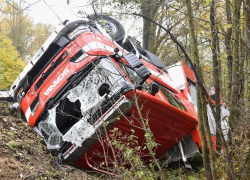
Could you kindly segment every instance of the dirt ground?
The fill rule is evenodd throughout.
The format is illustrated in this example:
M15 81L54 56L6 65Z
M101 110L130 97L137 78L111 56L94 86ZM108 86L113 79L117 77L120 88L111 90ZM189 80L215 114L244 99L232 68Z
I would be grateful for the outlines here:
M42 139L30 128L24 120L20 118L20 115L15 115L18 117L7 116L0 113L0 180L26 179L45 180L57 179L64 180L71 180L78 179L76 180L96 179L94 175L88 175L89 171L85 170L81 170L68 166L62 166L57 163L57 157L53 157L47 150Z

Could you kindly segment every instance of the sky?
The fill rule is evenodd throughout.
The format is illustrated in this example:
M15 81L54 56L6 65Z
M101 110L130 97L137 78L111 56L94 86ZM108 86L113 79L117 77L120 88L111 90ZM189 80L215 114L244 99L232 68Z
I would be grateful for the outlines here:
M42 22L43 23L49 23L53 25L54 27L58 26L62 22L67 19L71 20L69 19L76 17L78 12L81 10L85 12L87 14L93 14L94 12L93 8L91 5L92 0L26 0L24 1L28 3L23 6L25 7L29 6L28 10L26 11L34 21L36 23ZM131 36L137 37L137 39L141 41L142 36L139 29L142 27L142 22L141 22L137 20L136 23L130 16L130 19L126 19L120 22L124 27L126 32ZM69 1L69 4L67 4L67 1ZM105 8L101 10L105 11ZM34 4L30 6L29 5L29 4ZM112 12L112 8L111 11L110 10L108 11Z
M76 14L81 10L83 11L87 14L94 14L94 11L92 6L91 5L92 0L68 0L70 4L67 4L67 0L24 0L27 2L31 4L35 3L34 5L30 6L28 11L27 11L34 21L36 23L42 22L43 23L48 23L53 24L54 27L57 27L62 22L67 19L75 18L80 14ZM123 18L123 20L119 20L119 21L123 26L125 30L126 34L137 38L137 40L142 41L142 35L141 31L142 25L142 20L137 20L135 21L133 17L130 16L129 18ZM107 11L112 12L114 16L114 10L113 12L111 7ZM105 7L101 10L105 12L105 11ZM105 0L101 2L107 3L106 2Z
M34 4L29 7L28 14L33 18L34 22L38 23L39 22L52 24L56 26L59 25L60 21L63 21L67 19L76 15L79 11L84 9L85 12L92 15L93 11L91 7L89 7L85 8L84 5L89 4L90 4L90 0L69 0L69 5L67 4L67 0L43 0L37 1L39 0L26 0L27 3Z

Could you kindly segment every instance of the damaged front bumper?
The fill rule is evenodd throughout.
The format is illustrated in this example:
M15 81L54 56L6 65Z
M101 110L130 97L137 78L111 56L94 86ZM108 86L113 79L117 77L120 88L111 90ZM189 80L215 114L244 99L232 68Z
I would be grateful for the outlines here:
M107 111L92 125L87 122L83 120L78 121L71 129L71 131L68 131L65 135L67 139L71 136L75 136L74 141L72 145L67 148L65 148L66 150L61 152L63 153L61 154L60 155L60 161L64 164L73 164L77 162L82 156L82 155L88 151L88 149L92 147L99 139L101 137L104 135L104 128L108 131L119 119L122 116L130 109L132 105L132 101L128 99L124 96L123 96Z

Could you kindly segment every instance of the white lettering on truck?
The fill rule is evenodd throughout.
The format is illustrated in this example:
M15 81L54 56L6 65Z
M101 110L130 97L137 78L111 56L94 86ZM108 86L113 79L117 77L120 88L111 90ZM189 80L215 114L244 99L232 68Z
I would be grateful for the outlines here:
M65 69L64 70L57 78L53 83L53 84L49 86L47 90L44 92L44 95L48 96L49 94L53 89L54 88L58 85L61 80L69 73L69 69L67 68Z

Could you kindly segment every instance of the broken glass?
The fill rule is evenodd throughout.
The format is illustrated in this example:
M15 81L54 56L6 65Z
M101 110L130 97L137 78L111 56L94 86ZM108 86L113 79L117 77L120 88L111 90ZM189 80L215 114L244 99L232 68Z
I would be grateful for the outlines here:
M118 85L124 81L125 81L124 77L118 72L111 60L107 58L102 58L99 63L92 68L80 83L71 89L66 92L64 96L57 105L48 111L48 116L38 124L39 129L43 134L46 142L49 146L56 145L60 145L64 141L74 143L78 146L81 146L83 141L87 138L91 137L95 132L100 125L94 127L94 122L90 121L94 118L92 118L97 111L101 109L102 102L106 100L105 96L101 97L98 93L98 85L104 82L109 84L111 92L109 96L118 92L122 88ZM101 112L101 114L105 112Z
M44 139L47 145L51 146L51 149L53 146L60 145L62 141L62 133L57 129L54 119L55 121L56 113L56 107L51 109L52 110L48 110L48 114L47 118L39 123L38 126L39 131L41 132L44 137Z

